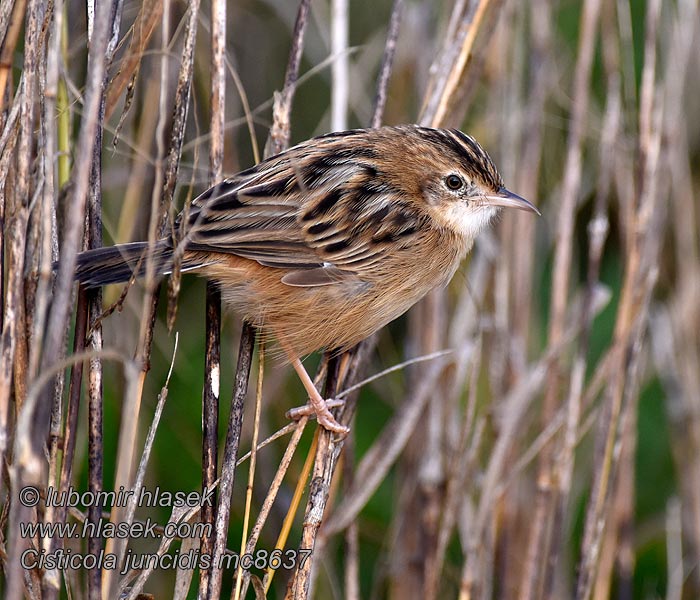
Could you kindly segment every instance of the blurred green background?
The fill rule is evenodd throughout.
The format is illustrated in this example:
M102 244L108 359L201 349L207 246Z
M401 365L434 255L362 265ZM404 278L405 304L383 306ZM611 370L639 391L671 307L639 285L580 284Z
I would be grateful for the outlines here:
M634 499L635 555L632 598L665 598L668 578L667 511L681 493L673 449L665 387L646 357L637 400ZM578 50L582 3L565 0L551 4L550 86L543 116L543 150L536 202L544 215L536 224L531 330L527 359L536 360L546 346L550 309L554 233L570 122L572 73ZM183 280L175 328L179 341L168 397L150 463L146 486L174 490L197 490L200 486L202 357L204 352L204 282L188 275ZM262 149L271 123L271 95L282 86L296 2L241 0L228 4L228 60L239 76L254 114L256 139ZM497 164L513 164L504 151L507 129L507 86L528 86L528 57L529 11L518 2L497 3L498 27L485 51L483 65L461 129L474 134L489 150ZM155 154L155 140L138 141L140 126L153 106L147 83L159 77L160 59L158 39L142 62L135 99L116 147L110 134L104 140L104 204L105 243L121 241L119 221L130 239L145 238L150 197L146 194L124 215L127 185L136 163ZM451 2L406 2L384 122L390 124L416 121L433 59L440 46ZM292 111L292 142L303 140L330 129L329 5L315 0L305 43L301 81ZM348 127L365 126L370 118L374 86L392 5L387 0L355 0L350 7L351 84ZM392 523L399 503L397 481L402 467L396 464L359 517L361 598L388 597ZM587 229L595 196L606 82L601 44L598 40L590 83L591 96L584 142L582 185L573 246L572 290L585 285L588 247ZM206 188L208 152L208 2L202 2L191 110L180 176L179 201ZM610 304L595 318L590 333L587 370L589 378L612 341L625 264L619 221L622 217L613 191L609 214L610 230L601 261L600 280L612 293ZM399 371L362 390L354 431L357 457L369 449L407 392L406 377ZM580 549L585 507L590 490L593 435L590 431L579 444L564 559L560 563L571 590ZM303 389L291 371L269 358L265 378L263 434L285 425L284 410L305 403ZM164 327L167 300L163 294L142 411L141 428L144 435L172 357L175 336ZM227 119L225 171L230 175L254 162L240 101L230 77L227 82ZM110 363L105 365L105 487L113 481L123 386L121 368ZM105 323L105 344L131 354L138 334L139 292L132 292L123 311L110 316ZM220 440L225 436L240 324L234 314L225 316L222 353ZM629 12L634 45L623 49L633 60L635 89L624 89L631 98L625 108L637 105L643 65L646 3L637 0L617 3ZM404 317L384 330L368 370L375 373L405 359L408 328ZM700 121L697 116L698 56L692 58L695 78L686 85L688 117L685 135L692 181L697 188L700 171ZM305 454L298 451L259 547L272 548ZM344 558L342 543L334 539L325 556L316 597L339 597L336 577ZM676 294L678 268L672 245L662 247L655 298L662 302ZM460 583L461 554L459 536L453 535L448 550L441 597L455 597ZM255 493L259 502L285 447L278 442L261 451ZM233 499L229 549L239 545L246 469L238 471ZM85 425L87 416L82 413L76 472L81 490L87 487ZM663 2L660 47L668 49L674 37L669 18L677 9L676 2ZM69 31L85 31L81 5L71 1L68 12ZM451 308L469 277L469 263L450 285ZM171 589L173 573L160 572L149 588ZM84 37L70 35L68 55L82 57ZM244 449L249 445L253 408L252 397L246 407ZM489 415L489 393L487 384L479 394L480 410ZM85 67L78 60L69 64L69 73L79 82ZM134 18L140 2L125 4L124 22ZM539 421L531 418L524 437L531 439L538 433ZM172 4L172 23L178 23L186 3ZM171 77L178 65L179 42L172 43ZM153 181L153 169L149 165L141 189L146 193ZM139 513L166 522L168 510ZM633 140L621 140L619 151L635 153ZM273 597L283 596L284 583L280 577L273 585ZM614 582L610 597L629 597ZM531 464L521 477L532 480L537 469ZM302 451L309 447L312 430L305 432ZM299 539L299 516L290 540ZM526 70L513 84L518 63ZM224 593L228 594L232 574L226 574ZM623 117L633 124L637 114L626 112ZM305 362L312 369L318 359L314 356Z

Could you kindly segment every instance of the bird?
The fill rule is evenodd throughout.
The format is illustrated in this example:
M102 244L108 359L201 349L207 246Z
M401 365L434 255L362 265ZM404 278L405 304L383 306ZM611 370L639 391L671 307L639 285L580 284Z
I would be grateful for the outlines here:
M224 180L199 195L175 221L181 238L176 244L170 237L151 242L132 242L80 252L74 277L87 288L128 281L145 273L148 261L158 276L171 273L177 256L181 272L193 272L217 283L225 305L273 338L298 374L308 394L310 409L324 429L343 434L349 430L336 421L301 362L302 357L320 349L339 352L349 349L407 311L434 288L447 285L479 234L504 207L540 213L533 204L507 189L491 157L474 138L457 129L438 129L413 124L325 133L294 146Z

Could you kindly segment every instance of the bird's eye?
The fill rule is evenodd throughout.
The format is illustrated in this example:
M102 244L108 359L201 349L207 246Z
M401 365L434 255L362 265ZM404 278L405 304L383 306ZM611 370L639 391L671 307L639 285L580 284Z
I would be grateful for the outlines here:
M460 189L464 186L464 182L461 177L455 174L449 174L445 179L445 183L448 189L455 191Z

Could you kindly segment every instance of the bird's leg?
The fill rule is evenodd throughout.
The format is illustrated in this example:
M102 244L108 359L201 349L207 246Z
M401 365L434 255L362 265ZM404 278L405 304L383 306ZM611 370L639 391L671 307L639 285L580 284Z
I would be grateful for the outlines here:
M295 409L287 413L294 418L298 418L307 414L315 414L317 418L318 423L326 429L333 432L341 434L348 434L349 428L342 425L334 418L329 409L327 401L320 395L308 373L305 369L299 358L294 357L290 354L291 363L298 375L309 396L309 405L307 411L305 408Z

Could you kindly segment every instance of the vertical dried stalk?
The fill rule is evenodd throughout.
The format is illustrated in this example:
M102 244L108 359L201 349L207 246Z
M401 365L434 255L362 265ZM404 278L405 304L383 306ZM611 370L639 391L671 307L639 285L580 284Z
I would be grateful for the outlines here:
M627 250L627 261L613 343L613 366L605 395L604 414L596 446L596 465L590 499L587 509L576 597L582 600L590 597L597 573L602 540L610 515L610 490L615 479L623 446L635 443L635 437L624 437L629 419L636 423L636 401L639 352L651 293L656 281L656 263L664 215L660 209L659 197L664 193L659 187L660 174L658 170L662 131L663 101L656 84L656 50L658 25L661 2L656 0L648 5L645 39L645 49L640 104L639 127L639 171L643 176L637 198L630 198L630 205L634 207L633 222L630 229L632 233ZM630 509L626 509L617 515L624 515Z
M102 360L98 357L103 347L101 318L102 310L102 289L95 289L87 291L89 335L86 342L94 353L88 364L88 421L89 425L88 438L88 489L96 495L103 489L103 440L102 436L103 420ZM88 213L87 248L102 248L102 163L101 156L102 136L105 108L105 94L107 82L105 78L100 110L100 126L93 161L90 194L88 200ZM122 3L116 4L109 50L109 59L110 63L117 44ZM96 598L102 595L101 582L101 575L98 569L92 569L88 574L88 590L92 597ZM88 519L96 528L101 518L102 506L96 502L88 507ZM102 547L102 540L98 537L90 537L88 541L88 552L98 555Z
M700 463L697 459L700 454L700 375L696 366L700 363L700 338L697 308L700 304L700 284L696 275L700 262L698 227L697 185L694 185L689 145L691 141L687 128L687 111L684 102L697 79L698 66L696 54L700 8L694 1L679 2L670 28L673 34L665 69L665 136L674 142L666 147L662 159L669 167L671 188L669 214L677 268L675 291L667 306L656 308L657 316L652 322L651 340L660 376L664 384L672 450L678 474L682 531L682 556L669 565L668 598L672 597L677 588L676 583L682 579L684 597L694 597L700 595L700 572L696 569L685 570L683 565L695 565L700 559ZM672 514L676 502L675 498L667 511Z
M559 344L566 324L566 310L568 302L573 240L573 230L581 179L582 143L589 102L589 82L601 0L588 0L584 3L581 19L581 29L574 79L572 116L567 143L567 155L556 234L550 322L548 339L550 345ZM550 443L541 452L537 478L537 499L531 527L526 568L524 572L520 596L521 600L539 598L542 592L544 571L543 556L549 556L552 530L551 523L558 503L560 482L554 472L556 452L554 444ZM549 370L541 422L545 425L550 422L557 410L559 403L558 397L562 382L561 367L555 362ZM569 407L569 421L575 429L580 411L577 395L573 393Z
M66 228L51 309L48 322L44 353L42 359L42 369L48 369L59 359L63 351L64 339L68 314L71 307L70 298L77 253L80 248L90 176L101 102L112 22L111 18L115 13L116 0L109 2L98 3L96 21L90 44L88 74L81 127L78 138L77 150L73 173L73 190L70 209L66 212L67 218ZM44 421L49 421L43 413L51 408L48 396L45 402L40 403L45 407L36 414L37 437L41 436Z
M76 442L78 413L80 402L83 373L83 363L77 363L72 366L69 382L69 394L65 425L63 431L63 443L61 467L58 490L67 490L71 483L75 446ZM88 316L88 302L86 290L80 290L78 294L73 350L74 355L81 354L84 350ZM60 575L57 569L45 570L42 584L43 593L46 598L58 598L60 591ZM66 519L66 506L60 506L54 509L48 506L45 516L45 521L49 523L64 523ZM63 539L56 536L42 540L42 545L49 554L63 545Z
M213 486L217 476L218 420L220 389L220 368L221 296L217 286L209 281L206 290L205 348L204 383L202 405L202 489L206 490ZM211 54L211 88L210 99L211 121L210 162L210 186L222 179L224 149L225 91L226 9L226 0L216 0L212 3ZM213 524L215 520L214 503L202 506L201 522ZM201 597L206 597L210 570L201 568L199 593ZM202 537L200 548L202 554L211 555L213 548L213 528L212 535Z
M574 359L567 406L581 407L589 343L589 334L593 316L590 307L599 279L604 246L608 231L608 196L610 192L615 162L615 144L620 132L621 118L621 93L619 71L620 59L614 25L614 7L607 3L602 21L602 37L607 80L606 106L600 147L599 176L594 212L588 227L589 242L586 294L580 316L583 333ZM559 558L564 547L565 535L564 519L572 488L574 454L578 433L578 411L569 410L563 441L562 451L556 467L560 489L559 506L555 508L552 542L545 585L548 593L552 595L557 577Z
M527 198L538 200L538 187L544 132L543 126L545 101L550 92L552 65L549 59L551 52L551 30L550 26L551 12L549 4L546 0L535 0L530 6L531 39L530 60L530 68L532 73L528 100L525 110L522 138L522 159L519 166L518 193ZM519 338L518 342L524 350L528 345L530 324L533 316L532 307L534 291L532 284L534 261L534 220L524 215L518 214L514 216L515 228L518 232L517 241L517 249L512 256L512 316L513 328L517 333Z
M236 460L241 436L243 413L243 404L247 394L248 384L255 338L254 330L250 325L244 322L242 327L229 422L225 444L219 487L220 494L217 506L214 533L214 543L212 557L212 568L209 575L209 583L206 598L210 600L218 600L221 590L223 572L219 565L224 554L228 530L231 496L235 478Z
M103 404L102 373L102 361L96 357L89 360L88 401L88 490L96 495L103 487ZM90 328L92 332L90 336L91 349L97 352L102 348L102 326L98 320L102 306L102 293L96 291L91 294L89 309L90 313ZM90 598L97 598L102 596L101 581L101 572L97 569L93 569L88 574L88 594ZM97 502L88 508L88 520L96 527L101 518L102 506ZM89 537L87 548L89 553L97 555L102 548L104 542L98 537Z
M10 364L4 362L11 354L11 346L12 342L10 334L5 340L6 331L12 331L5 326L5 310L6 302L10 302L9 294L5 295L5 270L0 268L0 291L4 292L0 304L0 324L3 334L3 339L0 343L0 354L3 360L0 372L2 379L0 387L7 386L8 390L0 389L0 460L4 463L10 440L11 433L9 429L10 419L10 400L9 379L11 372ZM2 138L0 140L0 181L6 181L18 135L18 129L19 103L15 103L13 109L6 120ZM0 185L0 224L2 228L0 235L0 260L5 264L5 251L8 227L5 219L6 207L6 189L5 185ZM0 482L0 490L4 489L4 482ZM19 239L12 243L19 244Z
M330 491L331 483L335 470L336 463L343 445L341 440L336 442L331 432L318 428L318 445L309 487L309 494L302 527L302 533L299 549L314 552L318 533L322 523ZM311 597L311 587L313 567L316 561L308 560L297 568L287 590L286 599L303 600ZM328 373L324 390L324 398L333 397L337 392L338 376L338 363L336 359L328 362Z
M289 146L290 134L290 120L292 103L296 89L303 48L303 42L308 20L310 0L300 0L292 37L292 45L285 74L285 79L282 91L275 96L273 111L273 122L266 148L266 156L278 154Z
M329 431L321 430L319 434L319 442L316 452L309 495L305 512L300 549L318 552L322 542L318 545L317 539L329 496L330 486L338 457L343 446L343 440L335 441ZM327 376L325 388L326 397L332 397L343 385L351 385L359 378L365 359L375 344L375 338L370 338L340 358L339 362L334 361L325 356L331 376ZM378 78L376 99L371 126L380 126L389 80L400 19L401 2L395 2L392 12L392 27L388 33L382 67ZM319 558L312 556L312 560L307 561L295 571L286 596L297 599L310 597L312 584L313 569ZM341 414L341 422L348 423L354 412L354 404L349 397ZM343 365L340 372L336 371L339 364Z
M168 153L162 170L158 169L152 197L149 227L149 244L154 244L157 237L165 235L176 185L190 97L197 26L198 0L193 0L189 6L189 11L186 17L185 38L174 101L172 128L169 135ZM155 270L150 252L146 262L146 285L147 293L143 303L140 324L141 329L135 359L140 371L135 386L124 398L123 418L120 427L118 455L114 490L122 485L127 489L131 487L133 458L135 454L136 432L146 374L149 370L159 286L155 282ZM103 577L103 593L111 597L116 593L118 581L113 571L106 570ZM106 551L115 553L120 564L125 550L125 541L109 539ZM126 512L123 507L114 507L109 520L114 523L126 521ZM163 45L167 44L169 33L169 4L167 1L164 8ZM164 48L161 76L166 83L167 53ZM158 133L163 131L166 110L161 106L161 126ZM161 104L165 103L167 85L163 85L161 91ZM162 135L157 142L162 145ZM162 146L159 155L164 155Z
M43 135L43 167L44 181L41 208L41 240L40 247L35 248L36 255L32 257L36 269L35 308L33 315L33 330L30 343L29 369L26 375L28 381L34 381L38 376L46 319L51 298L52 262L58 258L58 243L55 223L57 190L68 181L68 173L58 171L54 167L55 158L60 149L57 144L58 135L55 116L59 95L59 65L61 61L62 20L63 3L59 1L54 5L52 21L47 42L47 56L40 128ZM78 375L69 394L70 417L66 419L65 430L61 431L63 410L61 393L63 389L63 373L57 378L52 409L48 452L49 456L48 483L56 489L69 485L76 437L76 423L82 366L73 364L72 375ZM55 597L60 589L61 579L60 573L55 569L44 571L43 584L46 597ZM73 349L84 347L86 305L83 297L76 319L76 335ZM45 522L65 521L65 507L47 507L43 517ZM44 550L50 552L63 542L55 538L46 538L41 541ZM61 443L63 437L63 453L60 474L58 460ZM34 273L28 279L32 281Z
M332 0L331 33L331 49L333 57L332 70L331 113L331 131L343 130L347 128L347 112L349 92L349 56L348 51L349 9L348 0Z
M25 373L17 375L27 381L35 381L38 374L46 316L48 310L52 277L51 262L57 258L54 245L55 235L53 224L55 207L56 187L54 163L56 147L55 115L58 78L60 27L60 14L55 14L47 41L47 59L45 64L41 62L40 89L42 110L39 123L39 139L37 152L41 154L43 182L40 209L35 211L30 217L30 238L35 237L33 248L28 244L27 255L29 263L26 267L29 273L26 279L27 308L30 315L28 322L28 339L29 362ZM59 438L55 432L60 421L52 416L51 430L48 447L49 464L47 481L59 488L58 462ZM60 574L55 570L45 571L42 586L56 589L60 584ZM75 419L72 419L72 431L68 431L69 424L67 419L64 447L75 442ZM41 542L43 548L50 551L51 547L56 545L55 540L44 538ZM52 521L53 507L48 507L44 515L46 521ZM57 12L63 8L60 1L53 9ZM55 402L53 407L62 410L61 402ZM80 323L76 321L76 329L80 329Z
M395 52L397 43L403 8L404 0L394 0L387 35L385 46L379 72L374 101L373 115L369 127L376 128L382 124L384 111L386 104L389 79L392 71Z
M426 409L427 413L412 437L411 451L404 459L403 496L407 499L398 514L403 515L392 553L392 594L398 597L414 594L418 588L427 599L437 597L440 578L438 529L445 500L445 458L443 450L447 444L448 406L443 402L431 402ZM436 61L419 119L420 123L435 127L447 126L460 123L466 110L462 95L471 59L478 43L485 44L489 37L488 16L499 16L500 2L480 1L455 3L448 35L440 55ZM430 353L442 348L447 336L447 295L445 290L434 290L424 301L414 308L411 314L412 332L411 339L412 351L420 355ZM438 397L446 397L446 378L440 381L435 388ZM422 379L427 375L417 368L414 377Z
M102 289L95 289L87 292L89 333L87 341L95 355L89 359L88 388L88 490L97 495L103 488L103 415L102 362L99 355L103 347L101 318L102 310ZM96 149L93 165L93 183L88 203L88 248L97 248L102 246L102 185L101 180L102 172L101 151L102 133L100 127L100 142ZM100 569L91 569L88 574L88 591L91 598L99 598L102 594ZM96 528L101 518L102 506L96 502L88 507L88 519ZM99 537L89 537L87 549L89 553L98 555L103 544ZM110 61L118 38L118 25L120 17L114 19L111 42ZM104 119L105 101L104 94L101 106L101 125ZM121 14L121 3L117 11Z
M0 112L3 112L5 108L6 91L11 80L12 58L21 30L25 13L26 0L15 0L15 3L5 2L0 10ZM30 5L30 14L32 10L32 5Z
M157 24L163 13L164 0L145 0L141 5L132 30L132 35L128 50L116 75L109 84L105 115L107 119L111 116L125 87L133 81L133 76L138 72L142 58Z
M74 353L79 353L87 345L86 335L87 323L91 325L90 346L97 354L90 359L88 394L90 403L89 412L92 417L91 426L93 432L90 443L90 486L95 493L102 488L101 439L101 412L102 396L101 383L102 365L98 355L101 350L101 326L98 320L101 313L101 291L95 290L88 292L80 288L78 295ZM84 233L83 248L94 248L102 245L101 197L102 193L101 173L102 169L101 155L105 100L104 95L107 80L105 76L102 86L91 168L87 206L87 227ZM65 490L70 485L74 458L76 429L83 371L83 364L76 364L73 368L69 397L68 417L64 434L64 448L61 468L60 490ZM117 45L122 3L118 1L114 4L110 15L111 33L105 56L106 68L110 63ZM47 571L44 581L51 585L47 598L57 597L60 592L60 583L56 578L46 579L51 572ZM98 569L93 569L88 578L88 584L95 594L99 592L100 585ZM89 519L95 523L100 519L101 507L97 504L89 507ZM99 552L101 541L92 537L87 544L94 552ZM56 521L60 523L65 522L66 516L65 507L60 507ZM57 540L52 540L49 552L54 548Z
M4 231L6 248L8 248L6 290L0 351L1 360L0 383L0 407L3 412L3 421L7 422L14 362L18 336L24 336L23 323L19 320L24 302L24 285L23 274L30 196L30 168L33 152L34 110L40 52L39 37L46 7L43 2L31 1L27 7L25 31L26 46L23 75L19 97L19 131L17 145L17 165L14 191L6 198ZM44 448L48 426L48 411L46 427L40 429L37 437L29 433L33 430L29 426L20 431L18 423L15 435L15 461L9 471L13 497L9 525L9 555L6 565L7 588L6 597L10 600L18 600L22 594L23 584L23 574L20 559L21 552L27 547L28 541L20 538L19 523L31 515L32 511L22 506L18 500L18 492L25 482L40 484L45 465ZM22 420L29 425L33 420L30 416L37 408L36 403L22 403L24 398L15 398L18 414L17 421ZM0 453L4 460L8 441L7 431L3 428L0 444ZM0 93L5 94L4 83ZM16 377L24 376L15 372Z
M220 497L216 513L213 566L210 570L208 593L206 597L212 599L217 598L221 588L222 571L217 565L224 551L230 510L230 497L235 477L235 470L242 423L243 405L248 381L254 341L254 333L252 327L244 321L235 378L236 382L225 447L220 486ZM290 121L291 107L296 87L303 48L303 40L308 20L309 0L301 0L295 24L283 91L275 97L273 112L273 124L266 148L266 156L277 154L288 146L290 135Z

